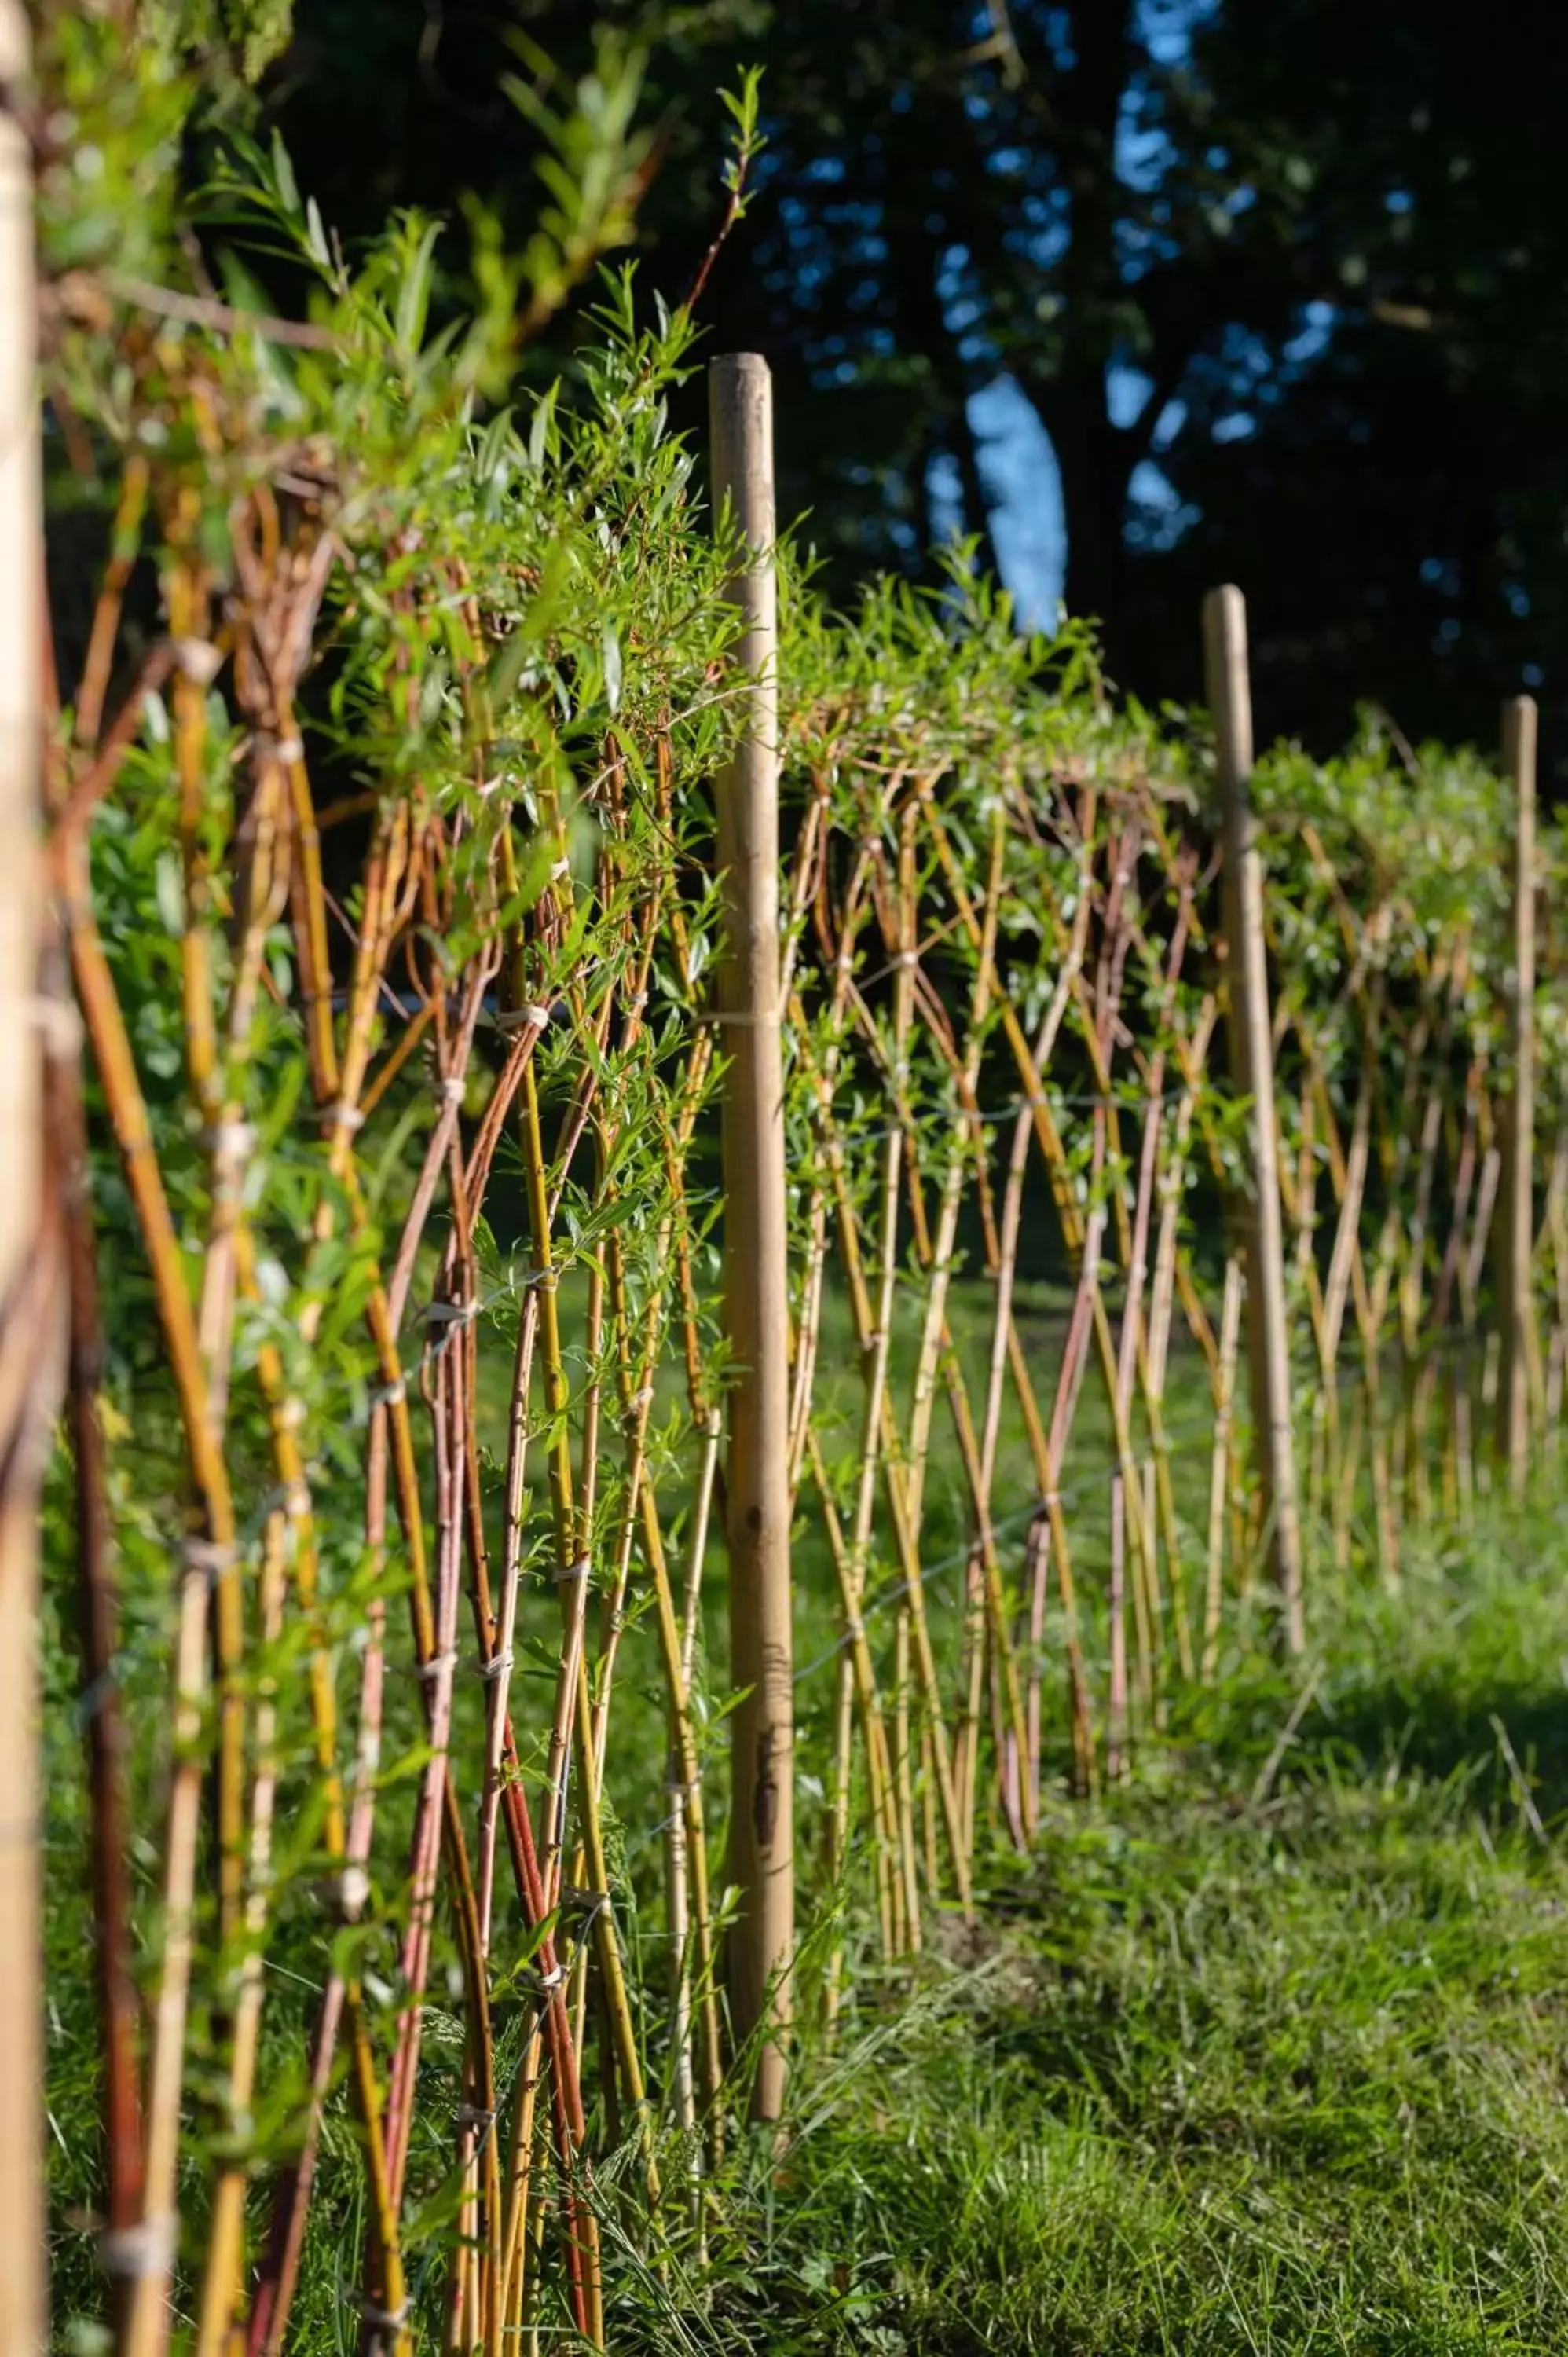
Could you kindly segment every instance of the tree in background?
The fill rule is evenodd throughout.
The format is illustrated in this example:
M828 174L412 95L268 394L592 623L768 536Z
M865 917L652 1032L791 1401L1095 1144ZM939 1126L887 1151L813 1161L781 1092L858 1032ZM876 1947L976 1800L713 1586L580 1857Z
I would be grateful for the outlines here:
M649 281L673 301L689 286L723 204L715 176L724 123L713 93L748 61L762 66L768 151L757 168L758 202L703 294L714 346L766 350L779 379L781 492L842 581L888 561L918 571L935 537L957 526L991 552L1001 472L979 395L1004 382L1035 414L1060 468L1069 608L1101 619L1113 676L1144 696L1196 693L1194 589L1225 573L1248 582L1268 723L1336 737L1358 693L1389 702L1411 730L1486 731L1496 699L1552 639L1565 511L1555 428L1568 388L1568 317L1547 131L1568 78L1561 30L1532 43L1529 77L1458 7L1314 0L713 0L689 6L494 0L298 0L292 43L270 72L265 102L327 217L351 238L400 201L452 210L468 188L520 218L530 201L536 140L525 99L544 68L582 74L605 32L646 48L645 108L660 135L639 220ZM1027 507L1036 487L1009 483L1008 500Z
M918 565L939 526L932 495L945 460L960 485L955 521L987 542L993 498L972 396L1006 373L1032 404L1058 455L1066 511L1068 605L1101 619L1114 671L1120 664L1130 488L1198 350L1233 326L1278 343L1295 324L1292 261L1301 192L1287 156L1239 156L1207 87L1187 70L1190 11L1090 0L1062 7L978 8L956 0L810 0L660 13L611 3L602 16L650 38L649 93L669 124L664 161L644 214L657 276L672 298L692 266L712 210L703 92L741 51L762 65L769 150L761 169L765 200L709 291L717 339L766 349L781 377L785 479L826 551L860 567L889 554ZM417 16L398 0L367 12L342 0L305 0L276 104L308 185L320 164L355 210L403 196L434 203L477 170L503 198L527 130L495 87L510 46L505 16ZM529 34L557 60L578 46L564 9L530 11ZM343 66L351 48L359 59L349 124ZM798 398L809 389L841 395L829 406Z
M1127 627L1133 678L1148 693L1187 688L1191 668L1170 624L1208 582L1226 574L1250 584L1259 696L1270 720L1322 739L1340 728L1356 694L1378 696L1413 735L1431 727L1490 742L1499 694L1527 688L1548 698L1543 719L1558 768L1568 756L1560 680L1542 673L1567 624L1568 479L1561 423L1568 393L1568 247L1557 180L1555 128L1568 89L1568 29L1553 19L1530 44L1528 66L1470 10L1316 0L1288 5L1227 0L1195 43L1195 67L1224 92L1227 107L1298 159L1301 285L1316 322L1282 367L1234 337L1197 355L1184 386L1188 425L1164 460L1183 528L1133 566Z

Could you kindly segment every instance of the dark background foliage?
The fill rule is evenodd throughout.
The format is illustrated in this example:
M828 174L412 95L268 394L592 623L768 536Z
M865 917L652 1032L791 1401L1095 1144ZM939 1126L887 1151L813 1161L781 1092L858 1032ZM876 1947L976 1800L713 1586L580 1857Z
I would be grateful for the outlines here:
M297 0L292 40L261 83L263 120L282 129L304 185L350 240L406 202L451 213L476 188L520 229L535 203L532 135L500 79L538 70L528 43L575 76L606 33L647 50L645 116L659 133L640 226L646 287L680 298L718 221L725 118L714 93L749 62L762 65L767 152L756 174L757 201L721 258L703 300L713 348L759 347L779 374L784 499L844 586L875 564L927 572L931 543L957 526L992 553L998 510L1027 538L1048 501L1042 430L1060 472L1068 606L1100 618L1112 676L1143 699L1188 698L1198 689L1195 599L1217 577L1241 580L1251 603L1260 726L1326 747L1343 738L1358 699L1383 703L1409 733L1492 739L1498 697L1528 685L1546 701L1549 762L1568 760L1560 697L1568 490L1561 420L1568 404L1568 232L1556 187L1554 133L1568 90L1568 27L1547 16L1520 47L1456 0ZM1025 438L1012 452L994 436L998 382Z

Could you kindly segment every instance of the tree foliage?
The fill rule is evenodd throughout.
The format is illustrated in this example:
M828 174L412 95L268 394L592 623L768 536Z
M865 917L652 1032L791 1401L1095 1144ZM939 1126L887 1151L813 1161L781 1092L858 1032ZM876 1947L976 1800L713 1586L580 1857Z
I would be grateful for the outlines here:
M645 50L649 105L661 130L640 224L652 277L672 301L686 288L722 205L714 84L761 65L768 150L756 173L759 203L707 289L703 313L718 348L759 347L779 372L785 500L844 579L883 562L919 573L932 541L955 522L984 539L1000 500L1026 518L1046 504L1040 481L1021 480L976 394L1005 379L1044 429L1062 477L1069 610L1101 619L1113 677L1148 697L1196 691L1194 592L1216 577L1241 577L1258 608L1261 685L1274 722L1337 742L1358 695L1386 698L1412 732L1486 733L1495 702L1552 642L1563 514L1553 426L1568 368L1551 130L1568 73L1561 28L1545 30L1526 72L1460 8L1192 0L722 0L675 8L607 0L596 16ZM305 0L267 99L331 214L349 231L408 199L443 209L477 184L505 210L526 202L528 130L498 91L515 57L514 16L487 5L445 19L406 0ZM530 42L573 70L589 50L581 12L537 0L524 16Z

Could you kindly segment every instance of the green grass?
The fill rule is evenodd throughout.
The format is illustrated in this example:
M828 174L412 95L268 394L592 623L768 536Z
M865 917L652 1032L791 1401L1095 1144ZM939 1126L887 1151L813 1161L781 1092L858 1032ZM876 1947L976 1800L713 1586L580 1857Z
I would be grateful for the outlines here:
M865 2003L836 2063L803 2075L800 2115L779 2183L735 2185L732 2238L720 2237L711 2276L636 2301L639 2348L894 2352L1559 2352L1568 2341L1568 1922L1558 1822L1568 1810L1568 1599L1556 1567L1555 1523L1544 1519L1413 1570L1399 1600L1346 1609L1340 1634L1310 1664L1311 1699L1281 1750L1302 1686L1258 1664L1187 1710L1169 1746L1144 1759L1130 1788L1101 1805L1054 1804L1037 1858L1023 1875L995 1860L985 1932L928 1966L914 1996Z

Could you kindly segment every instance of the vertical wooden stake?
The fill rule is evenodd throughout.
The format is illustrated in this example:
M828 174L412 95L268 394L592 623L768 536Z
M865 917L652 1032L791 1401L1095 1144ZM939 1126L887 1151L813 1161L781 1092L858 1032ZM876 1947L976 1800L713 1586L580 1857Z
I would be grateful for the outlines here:
M748 551L730 586L745 624L734 660L745 680L744 735L717 784L717 850L725 884L725 948L719 985L728 1064L723 1099L726 1331L738 1375L730 1393L726 1487L732 1681L745 1697L732 1715L730 1878L742 1894L726 1958L730 2005L737 2043L763 2033L752 2093L753 2117L776 2120L783 2104L793 1923L791 1609L788 1447L789 1388L785 1150L780 1015L775 537L771 380L759 355L717 358L708 371L714 508L741 528Z
M1280 1195L1276 1165L1273 1056L1262 905L1262 874L1247 791L1253 757L1244 598L1230 585L1208 593L1203 611L1208 698L1216 736L1225 829L1226 929L1230 946L1230 1044L1233 1081L1250 1102L1249 1135L1252 1190L1244 1206L1250 1372L1270 1572L1279 1592L1284 1642L1293 1654L1305 1646Z
M28 2357L44 2350L46 2310L43 2143L37 1660L38 1390L50 1353L36 1283L41 1203L41 1083L37 1003L40 877L38 843L42 737L40 701L42 554L36 378L35 274L28 141L22 102L29 68L27 24L21 0L0 3L0 1352L8 1367L32 1369L32 1381L8 1384L0 1438L0 2350Z
M1513 961L1509 1055L1511 1083L1501 1123L1503 1160L1498 1244L1498 1317L1501 1353L1497 1395L1497 1449L1515 1498L1524 1491L1530 1465L1532 1327L1535 920L1534 878L1537 708L1533 698L1520 695L1505 702L1502 719L1503 767L1516 792L1513 895Z

